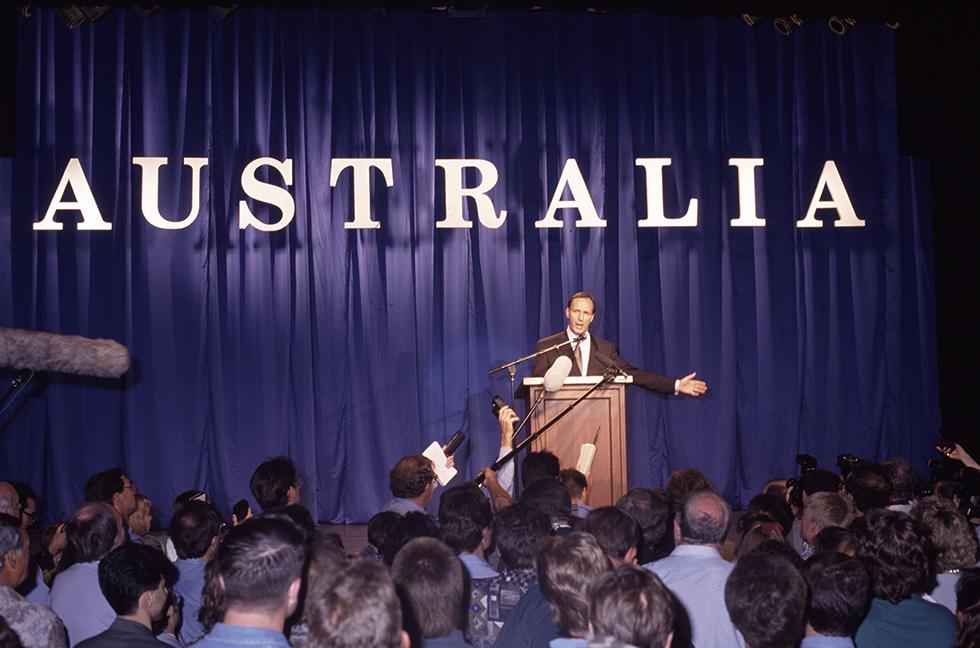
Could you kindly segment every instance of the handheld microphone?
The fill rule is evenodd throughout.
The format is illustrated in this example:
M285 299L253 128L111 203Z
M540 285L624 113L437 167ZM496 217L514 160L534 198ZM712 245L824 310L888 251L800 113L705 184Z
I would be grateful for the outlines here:
M465 439L465 435L461 431L457 431L446 444L443 450L445 455L448 457L452 456Z
M105 339L93 339L75 335L65 335L0 327L0 367L73 374L83 376L105 378L119 378L129 370L131 358L128 349L116 341Z

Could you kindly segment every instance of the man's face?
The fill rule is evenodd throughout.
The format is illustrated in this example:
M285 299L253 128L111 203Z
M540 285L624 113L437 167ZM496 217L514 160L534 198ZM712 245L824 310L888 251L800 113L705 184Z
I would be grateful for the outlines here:
M123 490L113 495L113 504L124 520L128 520L129 516L136 510L135 491L135 486L126 475L122 475L123 485Z
M566 308L566 317L568 321L568 325L574 334L579 335L586 333L594 317L594 308L591 300L584 298L577 298L572 301L570 306Z
M19 585L25 581L28 573L29 557L29 538L26 530L21 529L21 547L18 549L11 549L5 557L4 564L4 568L11 568L10 576L15 587Z

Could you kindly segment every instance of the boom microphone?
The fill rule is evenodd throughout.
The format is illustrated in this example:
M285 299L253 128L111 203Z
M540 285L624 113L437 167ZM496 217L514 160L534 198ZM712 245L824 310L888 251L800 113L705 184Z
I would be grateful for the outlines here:
M0 327L0 367L72 374L82 376L105 378L119 378L129 370L131 360L128 349L116 341L105 339L94 339L73 335L65 335Z
M572 369L572 360L567 356L563 355L558 357L551 367L545 372L543 384L545 392L552 393L558 391L568 377Z

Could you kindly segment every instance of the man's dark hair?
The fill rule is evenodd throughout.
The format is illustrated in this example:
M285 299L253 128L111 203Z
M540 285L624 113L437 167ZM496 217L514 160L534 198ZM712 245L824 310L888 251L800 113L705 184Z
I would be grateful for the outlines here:
M438 515L441 538L445 544L456 551L472 552L481 544L484 530L490 527L493 517L489 500L473 482L445 490L440 498Z
M522 484L525 489L537 480L547 478L557 479L560 473L560 463L558 457L552 453L547 451L540 451L538 452L532 452L526 455L521 464L521 476Z
M859 463L853 467L844 482L846 491L850 494L857 509L863 513L867 513L872 510L887 507L892 493L892 484L884 470L876 465L868 463Z
M681 536L684 541L693 544L720 544L724 542L728 532L730 517L730 509L724 499L712 491L708 490L700 490L692 493L682 502L677 512L677 521L680 528Z
M111 550L120 530L117 514L111 506L103 502L92 502L83 505L75 511L65 526L67 544L62 562L62 570L71 564L97 561L105 557Z
M361 648L368 646L383 648L398 648L401 644L402 615L400 603L390 574L384 566L374 561L357 560L338 572L319 596L308 599L310 634L317 644L339 648Z
M250 489L258 504L263 510L267 510L285 507L288 503L288 492L291 487L298 486L298 476L295 466L291 460L284 456L278 456L265 461L256 468L250 480Z
M597 309L597 305L595 300L592 295L587 292L583 291L579 291L571 295L568 300L566 307L570 309L572 302L576 299L585 299L589 300L592 304L593 313L594 315Z
M588 636L588 600L586 596L587 589L598 576L610 568L610 564L603 549L591 534L580 532L572 532L566 536L546 538L541 544L536 559L536 566L541 592L548 602L552 619L555 623L559 636L574 638L584 638Z
M891 483L892 487L892 498L901 501L911 501L916 497L922 487L918 476L908 461L900 457L895 457L882 462L881 466Z
M391 470L389 474L389 487L393 497L410 499L421 496L429 485L435 478L436 474L432 462L421 454L406 456L399 460Z
M962 570L956 585L956 610L960 625L954 645L958 648L976 648L980 634L980 569L971 568Z
M613 570L600 575L588 589L589 607L589 618L596 637L611 637L631 645L658 648L665 645L672 630L674 619L672 598L668 590L654 573L646 569L632 565L623 565Z
M525 487L521 494L519 502L545 514L551 523L568 523L571 518L571 499L569 493L561 483L555 479L540 479Z
M281 508L270 511L265 511L261 517L278 517L292 522L301 532L303 536L303 541L306 546L310 547L316 538L317 530L316 525L311 512L308 508L300 504L292 504Z
M372 516L367 525L367 535L368 543L374 547L380 554L386 544L390 543L397 533L402 516L392 511L383 511Z
M839 492L841 483L840 477L832 471L821 469L816 469L804 472L800 478L800 486L804 492L809 496L821 492Z
M740 519L738 525L738 531L744 534L754 526L767 521L777 523L781 528L781 532L784 538L789 534L793 526L794 516L792 511L788 504L782 499L773 495L761 494L751 498L745 513Z
M642 545L638 551L638 561L642 564L646 564L669 554L673 548L672 533L668 533L673 517L668 498L664 492L658 493L645 487L634 487L619 499L616 506L631 516L640 526L642 533Z
M167 586L173 585L177 578L177 570L160 550L145 544L130 542L122 545L113 550L98 564L98 579L101 590L112 609L120 616L131 615L136 612L140 596L145 592L157 589L160 585L162 579Z
M533 568L536 555L542 540L550 535L550 524L548 518L543 513L519 503L503 509L495 516L493 523L493 533L500 555L507 567L512 569Z
M396 557L392 566L392 576L404 605L406 627L411 635L415 629L424 639L443 637L458 629L462 630L466 616L466 602L464 598L464 582L463 565L450 548L436 538L416 538L403 547Z
M930 495L918 501L911 513L925 531L930 542L934 561L933 567L937 573L972 567L977 564L977 536L974 528L966 517L949 501Z
M85 502L102 502L112 505L113 501L113 495L122 492L126 486L124 480L125 472L120 468L111 468L95 474L88 478L85 484Z
M852 547L855 542L853 531L847 528L837 527L824 527L817 535L814 539L813 547L814 553L843 552L848 547Z
M712 489L712 485L706 475L693 467L675 471L671 473L665 486L665 490L675 510L679 509L680 505L687 497L696 492Z
M391 567L398 552L413 539L424 537L439 538L439 528L429 516L420 512L414 511L400 517L392 540L381 548L382 561L387 565Z
M789 562L797 569L802 568L804 561L800 554L786 542L782 540L768 539L761 542L756 546L742 555L761 553L784 558ZM740 555L737 559L741 559Z
M860 560L837 552L814 555L802 567L802 573L809 587L810 596L807 608L807 621L815 631L823 635L849 637L855 633L864 618L870 602L870 576Z
M179 508L173 515L170 522L168 533L174 545L178 558L185 559L201 558L208 550L214 537L218 535L221 525L219 516L212 506L200 501L191 501Z
M8 481L7 483L15 489L22 509L26 509L28 500L34 500L37 507L40 507L40 502L36 493L32 487L26 483L15 481Z
M592 510L585 520L582 530L594 536L605 553L611 558L623 560L630 548L637 548L640 537L639 527L634 519L626 513L616 507L606 506Z
M790 648L798 645L804 634L807 597L807 585L799 571L783 557L756 551L747 554L738 561L727 579L725 590L725 603L733 624L744 636L746 645L756 648Z
M911 516L900 512L880 509L873 511L864 517L863 524L857 526L856 557L862 560L870 573L874 596L896 603L908 598L924 584L929 574L929 547L927 536L916 521Z
M222 541L216 555L216 575L224 579L223 598L225 609L232 608L263 611L279 608L284 602L290 584L302 575L306 554L302 533L294 524L282 519L271 517L252 518L231 529Z
M585 490L588 486L587 478L583 473L573 468L560 469L558 479L568 491L571 498L574 499L582 498Z

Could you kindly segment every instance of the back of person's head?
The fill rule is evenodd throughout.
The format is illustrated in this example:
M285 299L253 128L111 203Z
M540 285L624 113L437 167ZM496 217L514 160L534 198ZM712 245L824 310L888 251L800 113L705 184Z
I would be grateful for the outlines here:
M456 551L472 552L481 544L485 530L490 527L493 517L489 501L477 485L469 481L468 483L448 489L441 495L438 512L439 525L442 541Z
M755 525L743 534L736 546L734 554L736 559L740 559L744 555L754 550L765 542L784 542L778 523L774 522L766 522Z
M695 545L722 544L727 536L731 515L729 506L725 500L711 490L699 490L689 495L681 504L677 512L676 522L680 531L681 540L686 543Z
M368 543L381 553L384 547L393 540L398 531L402 516L392 511L384 511L376 514L370 518L367 527L367 535Z
M519 499L521 503L545 514L553 525L567 523L571 520L571 499L568 492L557 479L538 479L523 490Z
M495 516L492 527L496 546L505 565L512 569L528 569L534 567L535 559L540 544L550 533L550 524L548 518L542 513L525 505L518 503L503 509Z
M125 489L125 472L120 468L111 468L95 474L88 478L85 484L85 498L86 502L101 502L113 505L113 495L120 493Z
M349 563L346 555L342 541L336 533L318 530L310 549L307 574L307 585L309 592L319 587L318 591L322 590L335 575Z
M172 515L168 531L178 557L182 559L191 559L204 557L221 528L220 518L212 506L201 501L190 501L182 506Z
M392 579L387 569L376 561L356 560L335 574L319 596L309 598L307 604L310 634L314 644L334 648L396 648L402 645L402 620L401 605Z
M284 507L290 503L289 490L294 487L298 488L298 476L295 466L291 460L284 456L278 456L265 461L256 468L250 480L250 489L256 501L263 510L268 510Z
M777 523L784 537L788 535L792 529L794 516L790 507L784 500L774 495L760 494L751 498L745 513L739 521L738 530L743 533L760 523L767 521Z
M136 614L142 594L149 592L157 598L157 613L162 612L167 597L166 586L172 585L177 580L177 570L160 550L145 544L130 542L122 545L113 550L98 564L98 579L100 588L107 601L117 615L124 616Z
M820 492L838 492L840 488L841 482L840 477L832 471L821 469L814 469L803 473L800 477L800 486L802 490L808 497Z
M832 636L849 637L855 633L864 618L870 602L870 577L861 560L836 552L813 555L805 564L801 570L810 592L807 608L807 622L819 634Z
M909 502L916 498L921 488L921 484L918 476L906 458L897 457L886 460L880 464L891 483L892 489L891 499L898 502Z
M561 469L559 473L558 479L566 489L573 500L578 499L582 499L588 486L588 482L586 476L579 471L573 468Z
M521 464L521 476L523 487L526 488L537 480L546 478L557 479L560 472L560 465L558 457L552 453L547 451L540 451L538 452L532 452L526 455Z
M807 597L807 585L797 568L784 558L764 552L753 551L747 554L738 561L729 576L725 588L725 601L732 623L744 636L747 648L790 648L798 645L804 634Z
M172 506L172 512L176 512L178 508L192 501L198 501L210 504L212 504L211 500L206 491L198 489L190 489L177 495Z
M122 541L122 531L118 514L110 505L102 502L90 502L79 507L67 522L65 528L67 544L62 562L62 568L71 564L97 561L105 557L115 545Z
M13 516L5 513L0 513L0 570L2 570L5 564L5 558L9 551L17 551L26 556L24 542L23 543L24 535L21 530L20 520Z
M910 515L881 508L871 512L856 529L856 556L863 561L871 576L872 590L874 596L896 603L908 598L922 586L929 574L929 547L927 538L918 523Z
M884 470L876 465L868 463L859 463L853 467L844 482L846 491L851 497L856 508L865 514L873 510L887 507L890 501L892 490L892 484Z
M956 612L960 625L955 644L955 648L978 648L980 644L980 569L976 568L962 570L956 585Z
M21 515L19 499L17 492L13 485L8 482L0 482L0 514L18 517Z
M463 565L450 548L436 538L417 538L408 543L396 556L392 568L392 577L403 602L406 615L405 624L411 635L413 630L426 639L446 636L457 629L462 630L466 613L466 602L464 598L464 582Z
M152 502L149 497L141 493L134 494L135 506L133 511L129 516L127 521L134 534L143 536L149 533L152 521Z
M289 504L287 506L263 512L262 516L269 517L278 517L290 521L302 532L304 544L308 547L312 544L316 536L317 530L315 521L311 512L308 508L300 504Z
M299 588L298 583L303 571L306 554L302 532L291 522L275 517L261 517L248 520L230 529L220 544L214 560L216 564L216 575L223 582L222 597L225 610L232 609L262 613L295 606Z
M634 558L639 543L640 533L639 527L634 519L629 515L616 507L606 506L592 510L585 520L582 530L594 536L609 558L619 561L625 560L632 548Z
M407 456L400 459L391 470L389 474L389 488L393 496L399 498L411 499L421 496L436 477L435 471L432 462L421 454Z
M833 552L839 552L851 556L855 555L855 550L856 542L854 532L848 528L830 526L823 529L817 534L812 545L815 554Z
M818 492L808 497L807 501L804 507L804 518L814 523L817 528L821 529L831 526L848 527L854 519L854 512L847 499L838 492Z
M589 608L589 619L596 638L612 638L630 645L657 648L665 647L671 639L674 620L672 598L668 590L652 571L633 565L624 565L599 575L588 590Z
M610 564L605 553L593 536L580 532L574 532L562 537L553 537L545 539L539 549L536 561L539 586L549 605L551 617L555 623L559 635L563 637L582 638L588 636L588 601L586 595L587 588L601 574L610 568Z
M645 487L634 487L619 499L616 506L631 516L641 528L643 542L638 552L638 560L642 565L667 555L672 547L672 535L669 531L672 515L669 499L664 492L658 493Z
M782 538L773 539L769 538L759 543L749 551L737 556L737 560L741 560L747 553L762 553L783 558L790 562L794 567L798 569L802 568L804 561L798 552Z
M931 496L919 501L912 510L912 515L926 532L934 551L935 569L940 572L973 567L977 561L977 534L967 518L954 507L949 501Z
M689 468L675 471L671 473L665 486L665 490L675 510L679 509L681 503L690 495L698 491L711 490L712 486L706 475L696 469Z
M393 539L382 548L381 553L384 564L391 566L398 552L413 539L426 537L439 539L439 526L427 515L420 512L410 512L400 518Z

